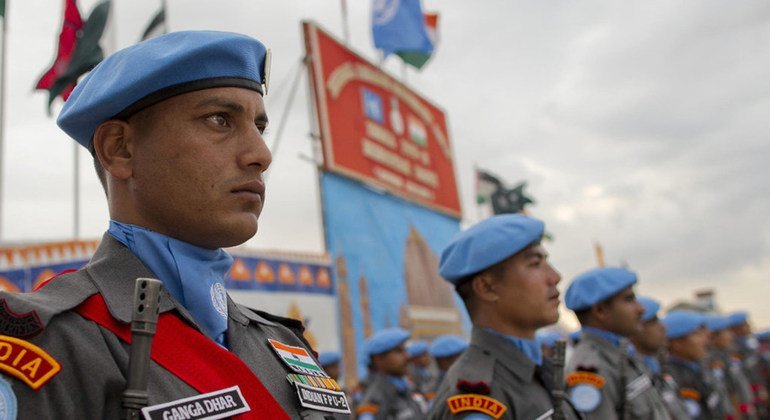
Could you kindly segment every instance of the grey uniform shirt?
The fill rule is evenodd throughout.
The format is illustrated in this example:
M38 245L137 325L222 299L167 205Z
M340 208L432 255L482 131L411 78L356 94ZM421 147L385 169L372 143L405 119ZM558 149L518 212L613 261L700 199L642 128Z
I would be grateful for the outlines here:
M725 414L723 411L721 397L718 391L714 386L714 378L709 374L707 370L700 366L693 368L690 363L685 362L678 359L671 358L667 361L665 369L672 375L680 387L680 394L683 398L688 408L691 419L719 419L724 418Z
M670 417L661 396L653 385L652 381L635 358L626 357L625 379L621 378L621 361L622 353L619 347L607 340L594 334L584 331L579 342L567 362L566 369L567 373L582 372L601 376L603 383L600 387L589 388L591 383L574 383L568 386L568 392L579 411L586 405L591 406L590 410L582 409L587 419L618 419L621 405L621 398L625 398L625 417L632 419L656 419L668 420ZM577 403L576 398L581 398L581 403ZM623 390L622 383L626 383Z
M415 398L419 397L413 389L400 390L384 375L376 373L372 373L369 379L369 383L360 401L357 406L358 415L360 419L395 420L415 420L424 418L424 406L419 403Z
M662 366L658 369L658 373L653 372L644 362L642 358L638 356L637 361L638 365L650 376L667 409L669 414L672 419L687 419L689 416L684 402L679 395L679 386L671 375L666 372L662 371Z
M504 338L478 328L474 327L469 347L464 353L451 367L439 387L428 416L429 419L445 419L460 418L479 413L473 410L459 411L460 407L464 408L472 404L473 399L452 399L462 395L479 394L484 386L488 388L486 397L492 398L506 408L500 419L548 419L553 413L553 402L550 394L551 386L551 379L547 370L542 374L540 369L518 349ZM579 418L566 401L561 406L567 420ZM458 388L459 382L471 388L462 387ZM476 393L471 389L477 387ZM452 414L452 407L456 412Z
M20 419L47 419L51 418L86 419L119 418L122 394L125 389L130 347L107 329L73 311L81 303L93 294L101 294L112 317L120 322L129 323L131 318L134 286L136 277L155 277L129 250L106 233L92 260L84 269L55 278L38 291L31 293L0 293L0 298L14 314L34 313L44 330L25 340L39 347L61 365L61 370L39 389L34 390L14 378L7 378L17 399ZM288 370L268 343L268 337L291 346L309 348L300 336L302 327L298 322L255 311L234 303L228 296L228 328L226 337L229 350L244 362L291 418L333 418L332 414L301 408L296 392L287 379ZM149 406L200 394L169 371L152 361L149 370ZM164 290L161 294L160 313L171 311L192 327L201 331L187 311ZM7 310L0 316L9 317ZM6 319L0 325L8 325Z

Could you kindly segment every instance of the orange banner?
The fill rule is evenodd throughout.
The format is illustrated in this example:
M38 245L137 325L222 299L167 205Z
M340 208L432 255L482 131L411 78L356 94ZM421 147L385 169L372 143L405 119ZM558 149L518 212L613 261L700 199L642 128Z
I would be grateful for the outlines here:
M444 111L343 45L313 23L304 22L305 46L310 59L309 69L323 149L325 170L335 172L384 189L407 200L413 201L460 219L461 211L454 172L453 158Z

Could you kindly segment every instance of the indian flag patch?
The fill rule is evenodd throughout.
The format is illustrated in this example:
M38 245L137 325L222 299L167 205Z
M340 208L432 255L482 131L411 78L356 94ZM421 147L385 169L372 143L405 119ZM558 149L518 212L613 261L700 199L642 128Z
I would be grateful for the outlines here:
M269 343L283 361L296 373L321 377L328 378L328 375L324 372L322 368L317 365L305 348L287 345L272 339L268 339Z

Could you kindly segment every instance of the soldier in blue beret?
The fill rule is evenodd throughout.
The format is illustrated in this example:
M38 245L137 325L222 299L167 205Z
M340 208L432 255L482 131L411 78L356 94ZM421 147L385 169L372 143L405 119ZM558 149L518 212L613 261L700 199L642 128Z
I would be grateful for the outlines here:
M416 391L422 394L427 401L433 399L436 380L436 374L433 361L429 351L430 345L426 340L415 340L407 344L407 352L409 359L409 366L408 377L412 382Z
M242 244L256 233L265 197L264 174L272 160L262 135L268 123L263 97L267 92L269 53L264 44L246 35L209 31L184 31L160 36L116 52L96 66L76 87L56 120L61 128L93 155L96 171L105 191L110 215L109 227L91 261L82 270L62 275L31 294L1 294L8 310L1 313L3 326L19 325L18 314L24 314L23 328L1 331L13 352L0 368L17 380L12 389L23 418L103 419L121 417L121 397L127 385L129 362L134 291L136 278L158 278L164 286L159 299L159 319L148 369L140 374L147 379L149 390L145 415L149 418L223 418L242 414L267 418L319 418L349 412L344 394L320 367L302 333L302 323L238 305L225 293L224 280L233 260L223 248Z
M729 326L735 337L733 355L741 360L745 374L750 381L758 414L762 418L766 418L770 417L770 411L768 411L768 405L770 401L768 397L767 382L761 372L768 370L768 366L760 357L758 352L759 348L759 343L753 335L748 320L749 316L747 312L743 311L737 311L729 314L728 319Z
M668 355L665 368L680 386L680 395L684 401L691 419L712 419L725 418L733 413L725 411L725 406L715 378L705 364L709 335L704 314L688 310L675 310L670 312L661 320L666 328L666 334L668 341Z
M340 369L341 355L335 351L319 352L318 359L320 365L329 376L339 382L340 374Z
M430 350L430 354L436 361L438 371L433 391L435 392L441 383L449 369L468 347L467 341L459 337L452 335L443 335L438 337L431 343Z
M708 353L705 364L712 374L725 406L724 411L732 413L743 413L744 417L752 419L756 418L756 410L753 404L753 397L749 381L744 372L740 358L732 357L732 350L734 343L734 336L729 327L729 318L723 315L711 314L705 317L706 326L710 333Z
M666 419L670 418L666 407L645 368L634 355L627 339L638 334L642 331L642 317L645 310L636 298L634 286L637 282L636 274L624 268L605 267L590 270L575 277L566 292L565 301L567 308L574 311L581 325L582 331L581 338L570 357L566 367L568 396L575 407L589 419Z
M556 323L558 319L559 292L557 287L561 277L548 261L548 254L540 242L545 228L542 221L520 214L505 214L487 219L458 234L442 252L439 269L441 275L452 284L463 301L473 324L469 347L451 367L440 385L429 415L430 419L468 418L543 419L561 413L566 419L578 418L576 414L560 396L551 392L555 386L560 387L561 379L553 379L550 361L543 359L540 347L535 338L536 329Z
M389 420L402 419L407 420L424 418L425 402L420 394L416 392L407 377L408 363L408 356L405 343L410 338L410 333L400 328L387 328L377 332L366 341L364 350L368 358L369 376L367 380L368 384L361 399L357 404L356 411L358 420Z
M646 368L646 372L652 380L655 387L661 396L672 419L685 419L689 417L684 401L679 396L679 388L673 377L662 369L661 359L665 353L666 339L666 328L658 317L660 306L659 302L651 298L640 296L636 298L645 310L642 316L642 328L640 332L630 337L630 339L634 346L635 352L641 362L641 366Z

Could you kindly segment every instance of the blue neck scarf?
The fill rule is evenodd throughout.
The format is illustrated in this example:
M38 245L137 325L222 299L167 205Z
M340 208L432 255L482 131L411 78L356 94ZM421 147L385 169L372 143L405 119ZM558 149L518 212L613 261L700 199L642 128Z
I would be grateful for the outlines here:
M164 287L182 306L186 308L207 335L221 345L225 345L225 333L227 329L227 301L224 285L224 277L232 264L232 257L221 249L212 250L198 247L152 231L142 227L118 222L111 219L108 232L116 239L129 248L162 282Z
M671 362L680 364L686 367L695 372L700 372L701 370L701 365L700 363L696 361L692 361L684 359L674 356L670 356L670 360Z
M409 387L409 385L405 378L395 376L387 375L386 378L396 387L398 391L403 393L407 391Z
M587 326L582 328L582 331L598 336L610 342L616 347L620 347L620 342L623 337L619 335L605 330L600 329L593 327ZM629 342L627 350L628 357L634 357L636 353L635 347Z
M485 328L486 331L503 338L506 340L519 350L529 359L538 366L542 365L542 350L540 345L536 340L532 340L515 337L502 334L490 328Z
M642 359L644 363L650 370L656 376L661 374L661 366L658 358L653 356L643 355Z

